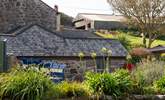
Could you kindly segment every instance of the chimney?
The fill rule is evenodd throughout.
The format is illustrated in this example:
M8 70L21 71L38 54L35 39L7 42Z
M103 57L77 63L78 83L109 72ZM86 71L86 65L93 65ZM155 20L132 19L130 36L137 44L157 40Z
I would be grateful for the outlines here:
M61 15L58 10L58 6L56 5L55 4L54 8L56 12L56 31L60 31L61 29Z

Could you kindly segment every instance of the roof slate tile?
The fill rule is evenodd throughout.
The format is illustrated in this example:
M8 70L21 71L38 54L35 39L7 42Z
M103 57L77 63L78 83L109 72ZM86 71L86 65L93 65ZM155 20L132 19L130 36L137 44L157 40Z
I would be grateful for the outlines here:
M64 33L63 32L57 33L52 32L38 25L32 25L31 27L25 28L25 31L21 30L21 33L17 30L18 33L15 33L15 35L2 35L1 34L0 39L7 39L7 53L11 54L12 53L16 56L78 56L79 51L80 52L82 52L86 55L84 56L90 56L91 51L92 52L96 52L97 54L97 56L102 56L106 54L101 53L101 49L104 47L112 51L112 56L117 57L126 57L127 53L126 49L124 48L118 40L112 39L105 39L97 37L95 37L95 35L87 37L88 36L85 32L84 34L86 34L83 38L83 32L81 31L75 30L65 31ZM67 37L65 34L64 36L65 33L66 32L67 33ZM78 34L76 37L73 35ZM70 35L68 35L69 32Z

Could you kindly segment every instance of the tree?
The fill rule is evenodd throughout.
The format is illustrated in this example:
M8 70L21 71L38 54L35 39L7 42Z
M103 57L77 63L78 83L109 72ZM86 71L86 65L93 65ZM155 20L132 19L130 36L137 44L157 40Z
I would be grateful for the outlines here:
M61 24L65 26L72 26L72 23L73 17L66 15L66 14L61 12Z
M129 21L132 25L136 25L139 29L142 34L143 39L143 43L145 46L146 47L150 48L155 39L159 37L161 35L165 33L165 0L107 0L109 4L113 7L113 9L119 12L119 13L124 15ZM148 36L148 44L146 41Z

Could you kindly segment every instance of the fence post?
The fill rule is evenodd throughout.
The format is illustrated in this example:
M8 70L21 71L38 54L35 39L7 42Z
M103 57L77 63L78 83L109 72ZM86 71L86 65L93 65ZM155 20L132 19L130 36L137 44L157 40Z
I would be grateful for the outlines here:
M3 59L3 63L4 67L3 66L3 71L7 71L8 69L7 64L7 60L6 47L6 41L4 39L3 44L4 50L3 51L3 55L4 55Z
M7 70L6 63L6 42L4 41L0 41L0 72L3 72Z

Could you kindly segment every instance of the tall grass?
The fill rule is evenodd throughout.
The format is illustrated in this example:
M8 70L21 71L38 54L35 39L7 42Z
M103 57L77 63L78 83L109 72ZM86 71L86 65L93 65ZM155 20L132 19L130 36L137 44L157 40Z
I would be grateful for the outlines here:
M49 79L49 78L42 73L43 72L36 71L32 69L28 69L24 70L14 70L8 73L7 72L5 76L4 74L2 78L0 78L1 81L0 82L1 86L0 87L0 92L2 96L1 98L4 99L6 98L12 100L39 100L43 97L45 92L47 91L51 88L53 84Z
M112 73L104 73L100 74L98 73L94 73L88 72L86 75L86 79L85 83L90 90L92 90L93 93L99 95L110 95L114 97L122 96L130 92L132 88L133 84L132 79L131 81L130 73L126 70L117 70L116 72Z

